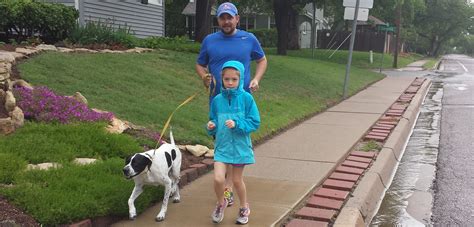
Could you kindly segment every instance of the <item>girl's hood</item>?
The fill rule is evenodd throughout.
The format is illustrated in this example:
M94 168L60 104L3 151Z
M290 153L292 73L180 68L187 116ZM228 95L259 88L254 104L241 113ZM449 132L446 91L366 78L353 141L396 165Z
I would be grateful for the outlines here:
M243 89L244 83L245 69L243 64L241 62L232 60L233 61L228 61L224 63L222 67L221 72L226 68L233 68L239 71L240 74L239 79L239 84L238 88L232 89L227 89L225 88L223 83L223 79L220 80L222 80L221 87L221 92L227 95L232 94L237 94L241 92L244 92L244 87Z

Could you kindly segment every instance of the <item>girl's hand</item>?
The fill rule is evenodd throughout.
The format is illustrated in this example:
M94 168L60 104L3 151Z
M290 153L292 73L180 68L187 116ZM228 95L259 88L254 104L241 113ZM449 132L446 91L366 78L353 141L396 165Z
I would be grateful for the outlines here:
M231 129L235 127L235 122L232 120L227 120L225 123L226 126Z
M208 130L212 130L215 129L215 124L211 121L210 120L207 124L207 128Z

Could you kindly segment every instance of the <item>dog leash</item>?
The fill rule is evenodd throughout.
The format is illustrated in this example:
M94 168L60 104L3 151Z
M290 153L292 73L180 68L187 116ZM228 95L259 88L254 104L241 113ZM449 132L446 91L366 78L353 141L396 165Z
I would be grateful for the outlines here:
M173 116L177 110L188 103L192 100L198 95L204 91L199 91L190 96L179 105L175 108L175 110L171 113L166 122L160 134L160 136L156 145L154 149L154 154L162 139L165 132L168 127ZM206 91L209 95L215 92L216 84L215 78L210 74L208 74L207 77L211 77L212 78L211 82L214 85L212 91L211 89L211 85L210 83L209 87L204 90L205 93ZM171 131L171 126L170 129Z

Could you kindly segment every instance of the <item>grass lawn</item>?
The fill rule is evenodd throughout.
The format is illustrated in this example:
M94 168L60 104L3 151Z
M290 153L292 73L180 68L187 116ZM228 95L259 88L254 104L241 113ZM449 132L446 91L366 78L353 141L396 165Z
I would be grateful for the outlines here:
M2 163L0 167L0 184L9 184L13 183L14 187L0 187L0 194L4 195L12 202L34 217L38 222L46 226L55 226L92 217L111 215L127 216L128 210L126 202L134 186L133 182L125 180L121 171L124 165L123 157L142 150L135 140L129 136L112 134L105 132L104 123L80 123L65 125L49 124L28 122L11 136L0 136L0 159ZM152 203L162 198L163 192L163 187L149 187L137 201L138 209L142 211ZM42 162L58 162L63 167L56 169L23 171L28 163L39 163ZM76 165L71 162L75 157L89 157L99 159L96 163L85 166Z
M348 57L348 51L344 50L339 50L333 54L334 50L319 49L315 49L314 56L314 60L312 57L312 49L303 49L301 50L289 50L287 54L291 56L313 59L313 61L333 62L344 65L347 63ZM351 67L355 66L356 67L371 69L372 68L380 68L382 60L382 54L373 52L373 61L372 65L369 61L370 57L369 52L354 51L352 57L352 62ZM423 56L416 54L412 54L408 55L399 55L398 62L398 67L400 68L405 66L414 61L421 59ZM383 57L383 68L392 68L393 60L393 55L385 53ZM268 48L265 52L272 54L276 54L276 48Z
M113 112L120 118L160 131L169 114L190 95L202 91L203 93L176 113L172 121L176 140L180 143L198 143L211 146L211 139L206 133L204 128L207 121L208 99L201 82L194 72L196 54L164 50L143 54L79 54L47 53L28 60L19 66L22 77L36 86L44 85L63 95L69 95L79 90L88 100L91 107L102 109ZM320 111L341 99L345 69L343 65L330 62L316 61L299 57L268 55L269 63L268 69L261 83L261 89L254 95L262 116L261 129L253 135L255 140L273 133L293 122ZM349 90L351 95L373 82L382 78L382 75L352 66Z

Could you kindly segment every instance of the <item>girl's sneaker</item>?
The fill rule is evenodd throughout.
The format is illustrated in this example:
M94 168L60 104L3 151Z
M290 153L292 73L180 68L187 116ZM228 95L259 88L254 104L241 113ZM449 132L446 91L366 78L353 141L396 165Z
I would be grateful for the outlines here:
M243 225L247 224L249 220L250 210L248 205L247 203L247 207L240 208L239 211L239 215L236 220L236 224L240 224Z
M228 204L227 200L225 198L223 204L217 204L212 214L212 221L215 223L219 223L223 220L224 216L224 211Z
M231 188L225 188L224 195L225 199L228 201L228 205L229 207L233 205L234 203L234 196L232 191Z

